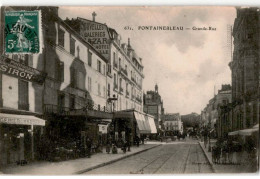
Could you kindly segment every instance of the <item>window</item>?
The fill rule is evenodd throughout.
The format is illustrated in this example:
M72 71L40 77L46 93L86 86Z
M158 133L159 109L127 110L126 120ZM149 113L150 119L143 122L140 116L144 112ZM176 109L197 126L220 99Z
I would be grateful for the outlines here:
M98 95L101 96L101 92L100 85L98 82Z
M92 66L92 54L89 50L88 52L88 65L91 66Z
M106 97L106 90L104 85L103 88L103 97Z
M120 84L119 85L121 90L122 86L122 78L120 78L119 81Z
M78 77L77 82L78 82L77 85L78 88L82 89L86 88L84 86L85 78L83 72L79 71L77 73L77 79Z
M58 32L58 45L62 46L63 48L64 46L64 38L65 32L61 29L59 29Z
M88 77L88 91L91 92L92 90L91 77Z
M118 84L115 82L117 81L116 78L116 74L114 74L114 84Z
M121 58L119 58L119 68L121 68Z
M114 53L113 51L113 63L115 66L116 62L115 51Z
M18 109L25 110L29 110L29 97L28 82L18 79Z
M75 40L72 38L70 38L70 52L74 57L75 55Z
M71 94L70 93L69 107L71 109L75 109L75 96Z
M73 68L71 68L71 87L76 87L77 82L76 81L76 70Z
M64 80L64 62L59 62L58 75L58 77L59 81L63 82Z
M110 96L110 84L108 82L108 94L107 94L109 98Z
M97 71L101 73L101 61L97 60Z
M103 73L105 76L106 72L106 65L104 63L103 68Z

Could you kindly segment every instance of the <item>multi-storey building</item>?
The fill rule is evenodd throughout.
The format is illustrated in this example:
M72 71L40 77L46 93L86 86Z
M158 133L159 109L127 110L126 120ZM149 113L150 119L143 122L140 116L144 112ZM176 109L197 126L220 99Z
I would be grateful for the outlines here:
M179 113L166 113L168 114L164 114L164 125L166 133L170 134L168 135L182 134L183 132L183 124L181 120L181 117Z
M138 121L143 119L137 117L137 113L144 117L143 111L142 92L142 85L144 77L143 70L142 59L137 55L132 47L129 38L127 44L121 42L121 36L116 31L116 30L109 27L105 24L100 23L95 20L96 13L94 11L92 21L78 17L77 19L67 19L64 21L68 24L89 43L108 61L107 66L107 89L108 105L110 105L115 114L113 119L112 127L114 131L111 135L116 140L121 137L128 140L133 141L135 136L144 133L149 133L151 130L146 127L138 125ZM127 116L131 116L131 123ZM147 125L148 127L148 120L145 120ZM135 130L137 126L140 130ZM129 112L129 115L125 114Z
M237 16L235 20L232 34L234 39L234 45L233 58L229 65L232 72L232 116L231 127L233 131L249 128L259 123L259 91L260 85L259 81L260 79L259 66L260 62L259 53L259 32L260 26L259 19L260 17L259 8L237 8Z
M2 163L10 163L22 158L31 159L23 154L32 153L31 147L24 142L20 142L21 146L13 149L7 148L14 144L18 145L19 141L11 139L9 135L13 134L11 127L14 131L18 128L10 126L6 119L12 121L24 119L31 122L26 124L22 123L24 130L20 131L19 135L27 135L29 130L27 126L36 125L44 125L46 122L36 119L35 115L43 117L47 122L45 130L45 137L49 141L49 145L41 144L47 140L42 141L34 140L35 150L39 150L40 143L48 153L43 153L39 151L37 158L46 157L51 154L50 150L59 146L69 147L66 144L81 141L81 146L85 147L85 141L86 137L90 137L94 143L99 139L98 123L105 119L112 119L111 106L107 100L107 66L108 60L102 55L90 44L62 20L58 16L58 8L54 7L30 7L28 8L20 7L8 8L4 10L41 10L42 14L42 53L31 55L6 55L5 61L1 61L0 86L1 130L0 141L5 144L1 146L1 159ZM5 74L3 64L10 63L18 63L19 66L31 71L38 71L38 80L31 81L20 77L19 78L9 74ZM22 136L19 140L27 141ZM13 114L27 114L13 116ZM33 132L33 128L29 131ZM1 42L3 45L3 38Z
M144 96L144 109L143 107L144 112L154 116L155 118L155 122L157 129L164 129L163 124L164 123L163 121L164 111L163 102L160 95L158 91L158 86L156 83L155 87L155 91L147 91L146 95L145 93Z
M203 122L205 123L201 126L205 126L209 128L210 130L214 131L214 135L218 134L217 133L217 128L220 129L219 123L222 118L220 112L220 106L223 106L229 104L231 101L231 86L229 85L222 85L222 87L218 92L213 98L209 100L209 102L202 112L201 116L203 117ZM218 122L216 121L219 120Z
M129 109L134 109L138 111L143 111L142 95L142 85L144 77L143 73L143 69L142 60L135 52L130 43L130 39L128 39L128 43L122 43L120 35L113 29L104 24L95 21L95 15L97 14L93 13L93 20L83 19L84 18L70 19L72 20L66 19L65 21L87 41L91 44L108 60L107 73L109 78L107 80L108 97L117 98L113 103L114 105L113 110L119 111Z

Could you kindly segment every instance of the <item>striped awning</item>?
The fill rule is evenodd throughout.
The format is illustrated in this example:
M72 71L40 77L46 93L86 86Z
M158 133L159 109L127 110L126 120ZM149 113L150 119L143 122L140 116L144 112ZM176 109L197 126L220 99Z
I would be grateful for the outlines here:
M150 125L149 124L148 120L145 120L144 114L138 112L134 112L134 114L138 127L140 134L146 134L151 133Z
M42 119L31 115L22 115L12 114L0 113L0 125L1 123L5 124L9 124L22 125L30 125L41 126L45 126L45 120Z

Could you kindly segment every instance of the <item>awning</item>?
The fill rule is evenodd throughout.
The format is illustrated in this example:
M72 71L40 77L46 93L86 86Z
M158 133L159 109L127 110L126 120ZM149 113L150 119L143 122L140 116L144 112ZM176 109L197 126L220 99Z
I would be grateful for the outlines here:
M247 129L241 130L239 131L239 135L245 136L249 136L253 134L253 133L258 131L260 129L254 128L250 128L252 129Z
M10 114L0 113L0 123L7 124L25 125L32 125L45 126L45 120L39 118L31 115L18 115Z
M157 133L157 130L155 125L154 118L147 115L145 116L147 117L150 127L152 135L153 134Z
M234 132L229 132L228 135L230 136L234 136L239 134L239 131L232 131Z
M147 120L145 120L144 116L145 115L138 112L134 112L134 114L138 127L140 134L146 134L151 132L150 126Z

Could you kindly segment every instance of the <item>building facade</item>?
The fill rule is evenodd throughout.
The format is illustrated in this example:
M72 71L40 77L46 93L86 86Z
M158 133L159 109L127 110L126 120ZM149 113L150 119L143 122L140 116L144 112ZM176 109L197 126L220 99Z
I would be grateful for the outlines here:
M216 127L217 137L224 137L228 135L228 131L229 133L231 130L231 123L232 115L231 111L232 107L231 103L232 101L231 86L229 85L222 85L222 89L218 91L218 93L217 98L219 102L217 106L217 114L218 114L216 123Z
M214 136L216 136L218 132L217 130L219 129L220 131L220 121L222 121L222 113L225 111L221 111L220 108L221 107L229 104L231 101L232 96L231 95L231 85L230 85L226 84L228 85L223 85L216 95L211 99L209 101L207 105L204 109L201 114L202 121L203 123L201 126L207 127L209 129L213 132L214 130ZM224 120L228 120L230 119L226 119Z
M129 109L134 109L138 111L143 111L143 105L142 98L143 94L142 85L144 77L143 70L142 59L137 55L135 51L132 47L129 38L127 44L122 42L120 34L118 34L116 30L109 27L105 24L100 23L96 22L95 18L96 14L94 12L92 21L87 19L80 18L68 20L70 19L65 20L66 23L71 25L85 40L91 44L108 60L107 71L108 77L107 81L108 97L114 98L118 99L114 101L113 106L114 111L119 111Z
M63 147L69 150L75 145L79 148L86 148L86 138L90 137L96 147L100 137L98 124L103 123L102 119L112 119L112 106L108 100L107 87L108 75L107 70L108 60L102 55L90 44L62 20L58 16L58 8L54 7L17 7L4 9L2 12L9 10L41 10L42 14L42 53L30 55L14 55L6 54L4 58L9 61L1 61L0 85L1 131L1 153L5 154L1 160L3 164L15 162L24 159L29 160L34 158L32 148L38 152L37 159L50 159L53 155L51 151L57 147ZM22 125L23 131L17 131L15 127L11 127L7 125L4 119L21 120L25 115L33 117L38 116L44 119L41 126L47 121L45 127L38 130L35 135L45 134L38 140L34 140L34 146L26 143L27 139L26 135L32 135L33 131L33 120L31 125ZM31 69L40 73L42 78L37 81L31 81L15 77L5 74L6 68L4 63L17 63L21 67L23 64L25 69ZM9 136L8 131L12 128L16 136ZM29 157L23 156L27 154L26 150L30 152ZM9 117L14 113L19 115ZM16 146L12 150L11 146ZM3 45L3 39L1 41Z
M183 134L183 122L181 121L181 117L179 113L167 113L165 114L164 115L164 126L165 130L168 135L172 135Z
M260 78L259 67L260 60L259 55L259 32L260 28L259 23L259 16L260 18L259 8L237 8L237 16L235 20L232 34L234 39L233 43L234 43L233 59L229 64L232 74L232 116L231 127L232 131L234 131L249 128L259 123L259 82Z

